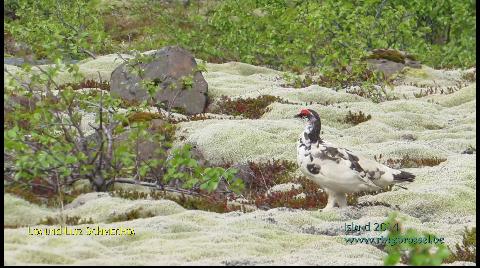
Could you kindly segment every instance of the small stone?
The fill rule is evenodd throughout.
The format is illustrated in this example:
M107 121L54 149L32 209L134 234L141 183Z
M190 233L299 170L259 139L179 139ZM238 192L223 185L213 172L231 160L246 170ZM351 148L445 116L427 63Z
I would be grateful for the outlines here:
M413 135L409 133L410 134L404 134L400 137L404 140L408 140L413 141L417 139L413 136Z
M476 153L476 149L471 147L470 147L466 149L461 153L464 154L472 154Z

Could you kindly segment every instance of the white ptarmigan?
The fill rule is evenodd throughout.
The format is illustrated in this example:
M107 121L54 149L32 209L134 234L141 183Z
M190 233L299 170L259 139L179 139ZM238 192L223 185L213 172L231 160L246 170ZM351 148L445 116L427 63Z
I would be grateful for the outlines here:
M360 155L355 154L347 149L339 147L325 141L320 138L321 123L318 113L310 109L302 109L300 113L294 117L308 120L306 126L298 141L297 152L297 161L301 170L308 178L316 183L324 189L328 195L328 201L324 210L329 210L336 206L341 207L347 206L346 193L366 191L374 191L379 190L391 184L408 181L412 182L416 176L408 172L396 170Z

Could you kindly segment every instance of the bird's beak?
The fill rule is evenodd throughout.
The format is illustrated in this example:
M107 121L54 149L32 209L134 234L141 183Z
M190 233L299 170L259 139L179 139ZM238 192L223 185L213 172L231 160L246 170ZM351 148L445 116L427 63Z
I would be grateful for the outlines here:
M295 118L302 118L302 115L300 114L298 114L293 117Z

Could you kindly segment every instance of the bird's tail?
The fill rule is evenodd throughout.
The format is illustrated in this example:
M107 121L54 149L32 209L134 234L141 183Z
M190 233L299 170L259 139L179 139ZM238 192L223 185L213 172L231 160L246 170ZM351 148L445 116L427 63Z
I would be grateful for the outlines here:
M394 181L399 182L403 182L407 181L410 182L414 181L415 177L413 174L405 171L401 171L399 174L393 175Z

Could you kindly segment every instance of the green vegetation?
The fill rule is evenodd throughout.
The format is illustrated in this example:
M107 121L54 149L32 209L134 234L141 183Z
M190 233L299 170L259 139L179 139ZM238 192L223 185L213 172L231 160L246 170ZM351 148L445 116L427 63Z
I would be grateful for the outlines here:
M124 213L112 216L109 220L109 222L117 222L128 221L141 218L147 218L156 216L151 212L149 211L145 213L144 214L142 206L128 211Z
M462 244L456 244L455 247L456 251L452 253L446 261L448 263L459 261L473 262L476 263L476 227L470 228L472 229L465 228L464 232L462 236L463 236Z
M367 59L385 59L400 63L416 60L435 68L469 68L476 65L476 2L472 0L413 1L366 0L362 1L242 0L164 1L139 0L129 1L84 0L5 0L4 5L4 57L47 60L48 65L31 66L25 63L21 68L5 68L4 99L4 191L34 203L61 208L59 217L51 217L53 211L22 203L25 213L4 226L18 228L17 222L53 225L91 224L94 220L81 216L67 216L63 207L84 192L99 191L127 199L170 199L187 208L223 213L237 210L287 208L314 210L324 208L328 196L318 185L304 177L294 175L298 167L295 162L278 160L210 165L189 144L173 148L178 122L210 119L218 115L176 116L171 112L184 113L185 109L172 107L174 102L155 103L154 99L162 79L145 80L142 65L154 59L142 52L176 44L192 52L196 58L215 63L238 61L283 71L284 87L304 88L315 84L368 98L376 103L397 98L388 90L393 82L369 67ZM186 124L185 132L178 135L179 142L197 140L212 159L262 159L250 153L256 144L274 141L259 150L284 157L291 157L279 146L297 138L293 122L276 120L291 108L271 103L290 103L275 95L279 94L321 105L334 102L335 106L320 108L326 115L339 109L344 95L316 94L317 86L298 94L291 89L247 99L258 86L255 79L263 75L240 66L235 74L239 78L214 81L213 86L239 86L237 93L252 88L243 98L223 96L211 101L211 112L258 120L274 106L269 118L273 120L229 122L227 128L215 122ZM148 93L148 100L142 102L121 100L110 95L110 84L99 75L98 79L81 75L80 67L72 62L111 53L127 53L133 56L126 66L143 80L141 84ZM450 250L445 244L398 243L385 245L385 264L436 265L458 261L476 262L476 229L464 230L463 240ZM442 157L405 157L383 160L381 155L377 160L395 168L415 168L443 165L429 174L457 175L463 184L444 201L431 205L420 202L416 211L444 215L467 204L475 179L470 173L472 156L463 156L459 172ZM460 114L475 106L473 87L457 92L476 79L476 68L463 74L458 84L448 87L412 84L423 89L413 95L418 98L434 94L453 94L429 101L443 104L424 107L436 111L445 106L465 105L450 110ZM280 213L282 218L266 218L268 224L281 220L281 229L266 228L254 234L258 243L273 242L283 248L292 241L283 231L308 228L310 217ZM358 215L367 217L380 215L385 210L357 211L363 206L382 206L399 210L399 206L377 201L359 201L365 193L347 194L347 203L355 208L327 214L309 213L313 224ZM457 121L452 114L455 132L449 136L462 138L451 145L460 153L472 140L471 116ZM130 207L119 214L110 215L107 222L118 222L156 216L155 210L149 210L146 200L140 207ZM192 235L190 226L172 225L188 216L197 224L217 225L209 218L183 213L171 222L172 229L186 230L182 236L162 236L157 242ZM439 238L431 234L401 228L389 230L388 239ZM340 124L358 125L373 118L370 114L347 111ZM57 262L55 253L42 259L24 258L12 250L7 260L16 257L19 264ZM209 249L186 257L194 263L201 263L204 257L216 258L226 251ZM255 134L242 137L241 150L224 150L213 157L212 151L235 146L237 129L250 130ZM423 127L432 130L443 128L447 132L431 131L436 137L447 133L452 124L436 120ZM256 222L246 219L218 231L230 233ZM6 243L21 250L22 238L16 235L22 230L6 231L13 235ZM269 245L254 244L254 250L246 249L246 253L270 250L273 255L282 253ZM419 80L432 78L424 69L410 69L409 74ZM193 89L194 75L181 77L180 89ZM120 183L147 187L151 192L117 189ZM371 104L348 94L345 101L355 100L352 109ZM219 237L215 242L228 243L243 233ZM92 263L93 256L82 248L76 252ZM223 263L258 264L254 261L230 259ZM276 75L269 71L265 76L267 83L277 83ZM127 248L130 244L119 244L106 241L105 247ZM301 243L317 240L314 236L300 235ZM224 66L214 66L216 76L222 78ZM393 214L386 224L402 226ZM442 229L431 222L422 220L425 228ZM476 154L474 142L462 154ZM328 117L326 132L339 133L329 123ZM73 77L70 83L58 84L65 76ZM423 178L420 192L428 187L422 183L435 181ZM410 134L404 140L423 140ZM205 71L205 65L199 64L195 72ZM368 256L369 252L362 255L350 254L349 258ZM390 186L371 195L393 190ZM471 206L467 206L461 213L471 213ZM59 247L57 242L39 245ZM363 146L363 141L356 139L354 145ZM227 88L222 88L222 94L232 94ZM398 197L393 192L383 200ZM445 186L434 189L442 194ZM166 254L166 260L179 261ZM320 246L333 240L318 241ZM437 194L429 199L437 201Z
M399 262L410 265L417 266L436 266L441 265L450 254L448 247L443 242L439 242L442 239L434 235L426 233L422 234L413 229L404 230L401 223L396 219L397 215L395 213L390 215L385 223L388 228L388 241L385 247L385 251L388 252L388 256L384 260L384 265L394 265ZM421 241L426 241L430 240L435 242L434 243L412 242L413 241ZM406 240L409 242L402 243Z
M210 192L215 191L222 180L227 184L229 189L233 191L238 192L242 190L244 186L242 180L234 178L237 170L233 168L225 169L221 167L203 167L199 165L198 161L192 158L190 151L191 147L190 145L186 145L181 148L174 149L172 153L172 157L167 161L166 166L167 170L163 178L167 183L173 180L178 180L182 183L182 187L189 189L198 189Z
M211 112L222 114L237 116L241 115L247 118L252 119L257 119L261 117L264 113L268 112L268 107L271 103L276 102L282 102L283 100L279 97L268 95L263 95L256 98L249 98L243 99L241 98L232 100L230 97L224 96L220 97L217 106L218 107Z
M447 160L447 159L439 157L419 158L415 158L408 155L403 156L402 158L398 158L392 159L393 158L386 159L382 159L383 157L381 153L378 157L374 154L374 159L379 162L381 162L390 167L395 168L417 168L427 166L436 166L443 162Z
M88 88L98 88L103 90L108 91L110 90L110 86L108 81L100 81L98 82L94 80L85 80L78 83L68 83L60 85L59 88L62 89L69 87L74 90L76 90Z
M194 192L201 190L209 192L216 190L221 180L225 182L229 191L240 191L243 186L242 181L235 179L236 170L217 167L203 167L191 156L189 145L169 152L174 136L175 127L168 117L163 116L159 107L157 113L143 112L148 109L147 100L121 112L122 100L111 97L109 92L104 90L105 83L86 82L78 71L78 66L70 64L64 65L58 59L56 64L48 68L24 66L23 70L30 78L30 82L25 83L20 76L7 72L11 77L4 93L7 114L4 122L5 160L4 178L8 192L17 193L32 188L32 192L50 199L56 196L58 207L72 200L71 187L77 180L88 179L93 191L108 191L114 183L142 183L153 187L164 186L173 180L179 180L183 188ZM81 82L59 85L54 81L60 70L67 70ZM99 87L96 94L89 92L74 90L89 86ZM154 146L154 152L144 152L141 148ZM150 125L153 118L162 120L162 124ZM152 88L150 97L153 98L155 87L146 84L147 89ZM140 62L143 58L134 58L131 65ZM34 195L30 200L40 201ZM133 182L121 178L134 178ZM188 79L184 79L185 84L189 84Z
M92 219L91 218L87 219L84 219L78 216L67 216L65 217L47 217L40 222L39 224L48 225L57 225L62 224L71 225L92 224L94 223Z
M412 55L406 56L402 55L399 51L393 50L387 50L384 49L380 50L376 50L370 55L366 57L369 59L386 59L394 62L401 63L405 64L405 59L408 58L412 60L416 60L415 59Z
M475 82L476 80L476 70L475 68L472 72L468 72L463 75L462 78L463 79L466 81L471 82Z
M363 122L367 121L371 119L371 115L366 115L361 111L353 113L350 111L349 110L347 114L345 117L344 122L347 123L355 125L357 125Z
M142 0L122 2L76 0L67 2L57 1L7 0L4 5L6 17L4 34L8 54L16 54L15 49L10 44L14 41L23 43L38 57L55 57L59 55L75 58L86 58L90 52L98 54L115 51L156 49L168 45L179 45L193 52L196 57L212 62L238 61L297 72L319 68L325 79L339 82L363 80L372 76L366 73L363 59L374 49L390 48L407 51L426 64L435 67L470 67L476 65L476 24L475 1L443 1L439 3L432 1L396 1L374 0L358 2L320 1L300 1L296 0L276 1L255 0L197 1L182 4L176 1L152 1Z
M33 53L39 58L43 58L54 59L59 57L64 58L79 59L107 52L112 44L109 41L108 34L104 30L104 25L101 16L98 11L99 1L93 1L79 0L67 1L47 0L43 1L23 0L6 0L4 4L6 16L4 20L4 33L7 50L13 40L24 43L26 47L19 53ZM16 50L12 46L10 49ZM17 51L8 51L14 53Z

